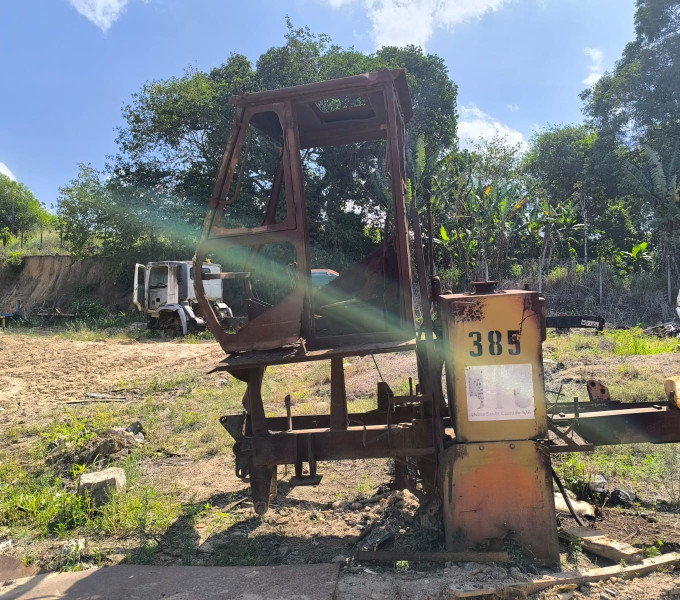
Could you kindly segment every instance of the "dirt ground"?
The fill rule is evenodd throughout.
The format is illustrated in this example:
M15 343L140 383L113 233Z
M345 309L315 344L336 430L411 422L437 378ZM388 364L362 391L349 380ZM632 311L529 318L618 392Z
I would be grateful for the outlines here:
M370 565L356 565L347 560L356 549L376 547L404 550L439 550L442 543L427 507L420 507L417 498L408 492L390 492L385 484L390 480L392 466L386 460L325 462L318 467L324 478L319 487L290 487L287 482L292 474L279 470L279 494L264 517L254 515L247 485L235 476L233 454L225 452L196 461L180 451L144 463L144 478L161 486L172 486L181 501L199 507L207 504L230 521L228 527L213 515L179 522L159 540L155 564L187 564L187 548L191 548L191 565L225 564L226 551L242 544L255 563L276 564L337 561L344 565L337 594L339 599L436 598L455 597L450 589L452 582L465 582L474 588L492 587L504 582L522 582L530 576L517 569L494 565L441 565L410 563L396 569ZM160 340L141 342L103 339L89 342L11 332L0 337L0 436L17 423L41 422L54 406L83 400L88 392L115 392L123 381L148 381L190 368L198 371L208 384L218 385L222 373L206 373L224 357L217 343L190 344ZM606 508L597 526L616 539L648 547L663 539L663 552L680 550L680 515L661 504L654 510L639 507L628 509ZM628 581L614 578L604 583L565 590L540 592L536 597L563 600L591 597L599 600L665 598L680 594L680 577L671 570ZM603 377L617 368L617 362L609 359L590 364L548 368L546 387L557 385L564 379ZM370 357L352 361L362 366L350 372L347 384L350 395L360 396L373 390L378 377ZM406 354L378 356L379 371L387 381L416 374L414 356ZM661 378L680 371L680 355L635 357L634 364ZM112 562L125 559L137 541L123 539L107 558ZM582 554L577 568L584 569L612 564ZM19 541L3 552L20 557L26 550ZM52 542L57 553L64 540L56 541Z
M147 381L156 376L191 369L206 371L225 356L217 344L178 344L171 340L151 340L147 343L101 339L93 342L77 341L48 336L8 334L0 337L0 344L3 368L0 372L0 407L6 411L6 420L21 406L18 413L25 414L61 403L82 399L87 392L113 392L121 381Z

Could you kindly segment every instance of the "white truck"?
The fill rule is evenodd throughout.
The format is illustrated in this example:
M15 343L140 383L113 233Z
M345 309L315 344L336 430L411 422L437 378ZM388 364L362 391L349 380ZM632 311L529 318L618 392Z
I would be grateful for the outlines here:
M138 310L147 314L149 329L162 329L185 335L189 332L205 329L205 323L196 300L194 285L194 269L192 261L157 261L144 265L136 263L134 277L133 301ZM227 324L233 317L232 311L223 300L222 279L204 279L203 285L210 303L219 319ZM205 262L202 266L202 274L219 274L222 268L217 264Z

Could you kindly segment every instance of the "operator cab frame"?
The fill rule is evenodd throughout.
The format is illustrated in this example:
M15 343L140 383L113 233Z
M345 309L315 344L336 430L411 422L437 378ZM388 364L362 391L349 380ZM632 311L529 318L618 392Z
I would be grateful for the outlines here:
M387 70L278 90L239 95L231 99L236 108L229 141L222 159L193 264L200 264L209 257L223 265L225 272L195 280L197 299L208 326L226 352L275 349L304 341L307 348L342 348L347 346L398 344L414 338L415 328L406 201L405 146L405 126L413 114L404 70ZM384 237L379 245L353 265L339 270L341 274L320 289L312 285L313 249L310 245L308 205L305 188L305 169L314 168L309 159L315 149L383 141L380 159L374 159L368 170L381 171L388 186ZM225 287L225 301L247 319L237 330L225 330L207 301L204 281L219 277ZM340 200L351 204L351 196ZM253 160L264 161L253 167Z

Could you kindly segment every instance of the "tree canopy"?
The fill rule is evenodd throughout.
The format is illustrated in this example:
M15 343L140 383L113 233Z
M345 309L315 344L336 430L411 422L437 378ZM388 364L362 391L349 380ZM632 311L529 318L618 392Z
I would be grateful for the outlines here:
M12 180L7 176L0 174L0 238L4 246L14 237L20 237L22 244L25 235L47 218L47 213L41 204L24 184Z
M270 48L260 56L254 67L243 55L231 54L226 63L207 72L189 68L182 76L146 83L123 108L124 125L117 133L118 150L105 173L98 174L83 166L76 180L62 188L58 211L66 219L65 240L78 257L97 247L110 253L135 245L135 234L155 242L145 246L155 256L139 256L138 260L157 260L160 243L194 249L233 116L232 95L266 89L272 89L387 68L406 67L415 111L407 133L412 143L422 135L430 150L456 147L456 86L450 79L442 60L415 47L381 49L372 55L334 45L328 36L316 35L306 28L295 29L289 21L284 45ZM367 221L343 202L350 191L354 206L364 207L369 215L382 210L379 190L370 182L370 173L355 173L346 165L358 165L382 152L374 143L359 146L315 149L304 156L306 185L309 192L310 236L318 248L317 261L333 260L338 267L353 261L376 241L362 233ZM155 235L147 233L155 226Z
M680 158L680 0L637 0L635 38L627 45L614 69L582 94L586 123L547 127L533 138L526 153L501 139L483 141L474 151L459 150L457 140L456 88L441 58L416 47L385 47L368 54L334 44L330 37L288 24L284 44L267 49L254 64L241 54L230 54L225 63L206 72L193 68L174 78L147 82L123 108L124 126L118 130L118 150L103 174L83 166L77 178L62 188L59 206L66 241L76 257L99 251L118 257L117 264L166 258L189 258L194 248L234 113L229 96L395 67L405 67L415 113L406 130L409 191L421 208L424 234L436 242L428 254L432 268L448 276L448 285L461 285L477 276L505 277L523 260L537 261L539 274L546 272L553 260L606 261L623 274L644 268L680 275L680 190L678 186ZM386 231L387 178L378 167L383 151L378 143L311 149L303 157L313 267L342 267L368 251ZM257 199L257 189L244 182L241 194ZM649 260L640 262L641 247Z

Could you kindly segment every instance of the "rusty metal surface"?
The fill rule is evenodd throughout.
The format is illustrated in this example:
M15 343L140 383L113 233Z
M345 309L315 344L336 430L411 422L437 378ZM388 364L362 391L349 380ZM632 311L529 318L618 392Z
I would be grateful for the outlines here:
M293 430L330 429L330 414L318 414L316 415L291 415L290 420L286 417L267 417L267 428L271 433ZM415 416L414 406L397 406L390 409L390 415L386 411L374 411L362 413L349 413L347 418L349 423L368 425L386 425L389 419L390 423L399 423L410 422ZM220 422L231 435L236 438L231 432L242 428L244 416L242 414L224 416L220 418ZM446 426L450 427L449 417L444 416L443 421ZM413 396L414 401L418 398Z
M393 70L235 97L236 115L219 170L194 264L201 264L208 255L227 256L226 272L207 276L242 294L233 318L220 321L208 303L201 278L195 280L196 294L207 324L227 355L215 370L225 370L248 385L242 401L246 413L221 417L221 423L235 440L236 474L250 484L256 513L264 514L276 492L277 465L294 465L294 485L319 484L318 461L396 457L417 465L421 493L442 493L448 550L468 550L478 543L521 544L549 563L558 561L549 453L553 451L583 451L599 444L680 441L680 410L658 405L625 407L609 402L608 390L600 382L588 382L592 406L551 417L551 443L534 441L549 438L541 352L546 330L545 303L536 291L494 291L495 282L476 282L474 293L439 295L439 281L434 277L428 290L417 205L412 204L413 242L425 323L416 337L412 286L409 226L406 210L405 125L413 113L403 70ZM320 289L312 288L310 241L301 149L385 139L385 169L390 177L393 229L376 249ZM293 415L288 396L285 417L266 417L262 393L266 366L320 360L330 360L330 412L325 415ZM395 396L385 382L379 384L376 410L348 415L343 357L416 349L419 381L407 396ZM251 143L261 137L273 141L278 153L269 191L260 199L261 219L254 225L237 221L229 211L238 198ZM257 269L271 271L278 294L260 298L257 289L263 281ZM436 340L429 316L429 300L437 301L439 318ZM407 486L409 473L401 459L395 463L395 478ZM442 363L447 372L448 406L441 388ZM284 249L275 261L263 250L274 245Z
M248 254L251 263L267 244L283 244L292 249L295 258L287 267L295 283L288 294L271 305L257 300L252 285L244 291L249 305L256 304L258 311L248 313L248 322L236 331L225 331L207 303L202 280L195 280L196 293L208 326L226 353L269 350L298 343L303 337L308 348L401 342L414 336L414 317L405 198L405 124L413 114L403 69L361 75L278 90L246 94L232 98L236 114L228 144L220 165L201 239L194 260L197 265L211 253ZM394 231L390 238L352 272L341 273L330 289L345 292L329 298L322 307L316 302L311 285L309 240L301 149L386 139L386 167L391 176ZM242 151L247 154L252 137L247 133L250 125L282 146L280 161L262 222L259 226L231 228L224 220L225 211L236 199L242 184L236 168L246 169L239 163ZM281 192L285 192L285 216L276 222ZM350 96L360 99L355 105L342 107L341 100ZM320 102L339 101L330 109ZM241 268L240 276L250 271ZM242 277L250 283L250 275Z
M589 397L592 402L606 402L611 400L610 394L608 388L601 382L597 380L588 380L586 384L587 389Z
M672 376L664 379L664 391L666 395L669 405L677 409L680 409L680 396L679 392L680 384L680 376Z
M457 442L541 439L547 437L546 404L543 380L542 343L544 332L544 304L537 292L510 290L501 292L443 295L439 297L439 312L442 322L444 343L442 348L449 398L453 401L454 426Z
M298 346L294 346L266 351L232 354L228 356L216 366L213 370L236 370L256 366L264 366L288 364L311 361L330 360L334 358L339 358L353 356L363 356L395 352L413 351L416 347L416 341L412 339L404 342L395 343L385 342L378 344L366 344L350 345L339 348L312 350L306 350Z
M446 450L441 460L442 499L447 551L459 551L482 546L489 550L499 550L503 548L525 546L536 557L555 564L559 563L559 554L549 454L543 444L531 441L497 442L457 444Z
M608 445L638 443L667 443L680 442L680 410L667 405L655 403L645 403L625 404L618 402L610 402L607 408L596 410L581 410L577 419L574 413L562 413L550 418L554 424L568 426L591 445Z
M274 434L246 437L235 443L234 451L237 456L246 456L252 459L254 466L267 466L291 464L298 462L309 462L311 454L306 440L312 440L313 459L319 461L394 457L423 456L434 452L429 434L418 438L417 431L409 424L381 425L351 426L344 430L318 429L285 431ZM304 440L305 444L299 445L300 438Z

